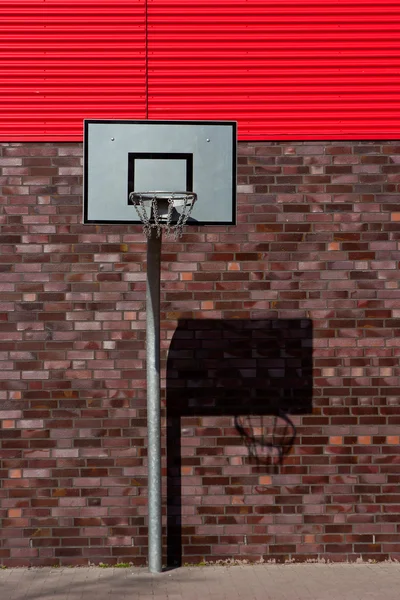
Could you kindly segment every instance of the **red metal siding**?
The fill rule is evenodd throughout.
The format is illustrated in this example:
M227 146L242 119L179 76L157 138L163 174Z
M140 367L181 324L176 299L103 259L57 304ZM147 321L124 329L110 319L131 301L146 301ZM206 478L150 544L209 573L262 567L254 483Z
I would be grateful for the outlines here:
M400 138L400 5L399 1L289 0L148 0L148 87L149 119L235 119L239 121L239 136L243 139L329 139Z
M0 139L7 141L42 140L81 140L83 118L233 119L239 121L240 139L327 139L400 138L400 1L334 0L247 0L104 0L3 0L0 30ZM148 55L146 60L146 2ZM146 61L148 68L148 88L146 80Z
M0 78L1 92L0 115L0 139L4 141L55 140L82 140L83 118L146 118L145 0L3 0L1 4L2 12L0 27Z

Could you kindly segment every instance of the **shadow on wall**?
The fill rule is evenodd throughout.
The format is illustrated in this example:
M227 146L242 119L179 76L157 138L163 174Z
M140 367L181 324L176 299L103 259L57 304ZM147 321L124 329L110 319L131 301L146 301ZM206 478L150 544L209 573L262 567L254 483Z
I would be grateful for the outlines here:
M191 464L196 472L203 477L202 458L216 455L215 447L219 456L224 456L224 447L233 441L236 446L246 445L250 463L277 471L292 447L296 437L296 429L289 415L312 413L312 322L307 319L279 320L199 320L188 319L180 321L171 342L167 364L167 541L168 566L180 565L182 558L182 492L181 467ZM195 425L201 428L198 435L203 436L198 446L192 448L192 456L182 457L181 429L184 417L196 418ZM232 425L222 429L219 421L203 423L199 417L231 417ZM218 437L214 444L210 443L212 437ZM223 477L223 466L219 470Z

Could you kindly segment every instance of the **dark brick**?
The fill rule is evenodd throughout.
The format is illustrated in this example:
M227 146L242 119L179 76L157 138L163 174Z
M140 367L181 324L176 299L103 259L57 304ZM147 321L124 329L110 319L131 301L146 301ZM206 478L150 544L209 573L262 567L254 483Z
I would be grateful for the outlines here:
M349 142L239 142L239 184L254 186L254 193L239 194L239 226L188 229L178 242L165 240L163 248L162 320L163 414L173 438L162 442L166 454L168 535L171 544L182 542L183 561L216 560L231 557L290 559L383 560L399 550L395 531L400 503L398 468L400 435L398 364L400 324L397 283L400 254L398 168L391 157L400 153L400 142ZM93 562L145 564L147 549L147 458L145 340L145 244L138 227L81 225L81 144L25 144L2 147L4 155L18 161L19 179L5 179L2 190L7 208L23 207L24 212L2 214L0 323L2 340L0 350L0 466L3 539L17 548L21 538L53 555L26 559L31 566L78 565ZM116 255L111 261L98 262L98 255ZM0 558L11 561L9 549L1 549Z

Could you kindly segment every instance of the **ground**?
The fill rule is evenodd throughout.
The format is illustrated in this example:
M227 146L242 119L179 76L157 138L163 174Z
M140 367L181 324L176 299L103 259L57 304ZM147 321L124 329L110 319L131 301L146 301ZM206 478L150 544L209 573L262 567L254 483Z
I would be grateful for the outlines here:
M154 575L149 574L146 569L132 568L121 569L92 567L83 568L4 569L0 573L1 600L102 600L113 596L113 600L161 599L172 600L398 600L400 585L400 563L386 562L382 563L347 564L313 564L217 566L195 567L185 567Z

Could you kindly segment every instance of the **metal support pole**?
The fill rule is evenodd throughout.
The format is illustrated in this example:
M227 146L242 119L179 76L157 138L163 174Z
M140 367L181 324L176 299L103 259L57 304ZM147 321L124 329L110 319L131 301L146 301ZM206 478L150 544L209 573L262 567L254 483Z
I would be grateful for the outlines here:
M150 573L158 573L162 571L162 517L161 494L161 427L160 404L160 278L161 256L161 234L158 238L153 228L147 246L147 276L146 299L146 316L147 322L146 345L147 373L147 415L148 437L148 517L149 549L148 560Z

